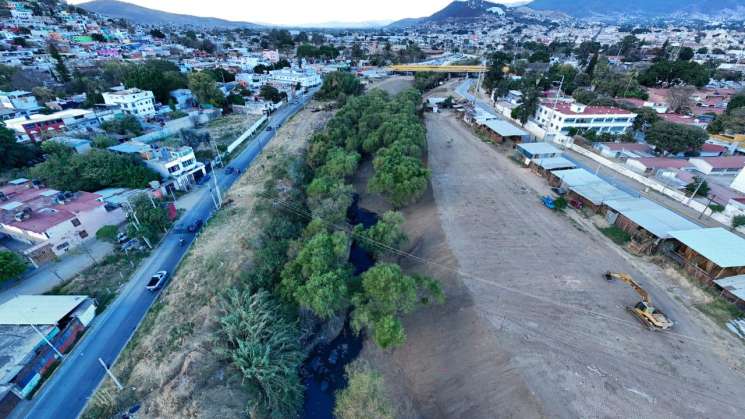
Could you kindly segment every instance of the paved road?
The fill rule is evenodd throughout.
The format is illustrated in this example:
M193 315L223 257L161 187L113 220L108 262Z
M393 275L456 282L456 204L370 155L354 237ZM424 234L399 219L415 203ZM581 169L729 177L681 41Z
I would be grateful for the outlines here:
M170 232L148 258L142 264L116 300L103 314L98 317L82 339L32 401L21 402L11 417L41 419L72 419L78 417L104 377L105 372L97 359L102 358L109 366L113 363L159 294L147 291L144 286L151 274L162 269L173 272L195 238L194 234ZM273 137L276 130L263 132L236 157L230 162L230 166L243 170L247 169L255 158ZM215 210L211 197L206 193L204 199L183 215L178 224L186 225L198 219L207 220ZM282 108L271 117L270 124L276 128L302 108L316 90L294 103ZM239 176L218 173L218 183L223 191L229 189ZM178 241L183 238L187 244L181 246Z
M475 79L467 78L455 89L456 93L472 103L484 112L492 115L501 119L503 119L493 108L490 104L482 100L477 98L468 91L476 80Z

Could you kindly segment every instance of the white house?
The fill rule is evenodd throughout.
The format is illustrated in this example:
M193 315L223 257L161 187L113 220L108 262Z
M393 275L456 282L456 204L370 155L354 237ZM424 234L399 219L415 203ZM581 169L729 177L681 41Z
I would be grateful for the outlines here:
M742 170L745 166L745 156L729 156L725 157L698 157L689 159L690 163L695 166L697 170L706 175L731 175L736 174Z
M160 174L165 179L172 179L177 190L188 190L191 185L206 175L206 170L204 164L197 161L193 149L187 146L183 146L178 148L164 147L153 151L151 159L145 160L146 165Z
M570 128L575 128L581 131L591 130L601 133L622 134L631 127L637 115L624 109L614 107L598 106L589 106L581 104L558 101L544 101L539 106L533 118L540 127L551 133L557 133L568 134Z
M154 96L152 91L145 91L135 88L125 89L102 93L105 104L110 105L119 105L122 111L128 114L140 117L154 116L156 112Z
M270 74L268 80L270 83L283 84L294 86L298 84L303 88L313 87L321 84L322 82L321 76L312 69L300 70L295 70L287 68L283 69L270 71Z
M36 111L41 108L36 99L31 92L17 90L19 91L4 92L0 90L0 107L7 109L11 109L27 111Z

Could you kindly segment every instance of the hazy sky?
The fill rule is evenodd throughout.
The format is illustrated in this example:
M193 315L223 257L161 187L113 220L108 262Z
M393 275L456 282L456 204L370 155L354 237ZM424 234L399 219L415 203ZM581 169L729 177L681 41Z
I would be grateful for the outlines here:
M448 4L453 0L283 0L126 0L127 2L150 8L176 13L215 17L231 20L284 25L295 25L338 21L351 22L394 20L409 17L427 16ZM72 4L78 4L90 0L67 0ZM517 0L506 0L502 3L514 2Z

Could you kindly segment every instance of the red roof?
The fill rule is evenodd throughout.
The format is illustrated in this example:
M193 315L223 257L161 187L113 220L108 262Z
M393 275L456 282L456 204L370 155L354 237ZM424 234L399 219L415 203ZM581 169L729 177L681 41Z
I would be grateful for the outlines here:
M644 158L634 159L648 168L653 169L671 168L680 169L687 167L694 167L689 161L683 159L665 158L649 157L651 158Z
M714 168L727 169L736 169L745 167L745 156L727 156L723 157L697 157L697 159L704 161L710 165Z
M21 229L38 233L42 233L59 224L75 217L80 213L89 211L105 204L98 201L100 195L87 192L76 192L68 202L57 204L54 199L59 192L45 188L32 188L25 184L18 186L9 185L1 189L9 199L2 204L11 204L15 202L22 204L6 210L0 209L0 223ZM22 211L27 208L31 210L30 217L22 221L18 221L14 218L16 213Z
M549 102L543 102L544 106L555 108L557 112L567 115L633 115L633 113L621 108L602 106L586 106L582 105L584 108L582 112L575 112L571 109L573 104L564 102L551 103Z
M715 144L706 143L702 145L701 150L701 151L712 152L722 152L722 153L727 151L727 148L723 146Z

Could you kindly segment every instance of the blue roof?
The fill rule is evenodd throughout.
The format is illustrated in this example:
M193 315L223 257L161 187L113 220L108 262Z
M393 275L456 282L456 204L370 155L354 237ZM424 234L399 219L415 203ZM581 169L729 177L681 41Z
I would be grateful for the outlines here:
M621 214L657 237L663 239L672 238L671 233L675 231L700 229L701 227L682 217L676 213L661 206L657 205L656 208L642 209L626 211L622 211Z
M604 180L584 169L579 168L577 169L572 169L553 172L567 187L577 186L592 183L605 182Z
M671 236L712 262L722 268L745 266L745 239L723 228L718 227L716 228L697 229L682 231L675 231L671 232Z
M570 189L579 195L591 201L593 204L598 205L602 204L608 200L617 199L630 198L631 196L627 193L605 182L597 182L570 187Z
M115 152L124 153L140 153L148 146L141 144L129 142L125 142L114 146L108 147L108 149Z
M560 154L563 152L561 150L549 143L543 142L536 142L534 143L525 143L517 144L517 148L524 150L533 156L537 155L552 154Z
M499 119L490 119L483 122L487 127L499 135L504 137L519 136L529 136L528 132L517 127L506 121Z
M563 157L550 157L544 158L533 159L533 162L537 165L547 170L562 169L569 169L576 168L576 164L567 159Z

